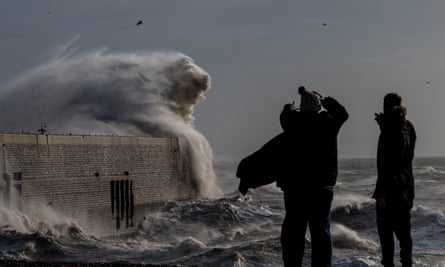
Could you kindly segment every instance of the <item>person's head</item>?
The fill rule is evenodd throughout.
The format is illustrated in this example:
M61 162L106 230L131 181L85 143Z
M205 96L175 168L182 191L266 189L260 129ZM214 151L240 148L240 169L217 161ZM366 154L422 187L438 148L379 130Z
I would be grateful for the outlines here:
M318 112L322 109L320 98L319 96L311 91L308 91L305 86L301 86L298 88L298 92L301 96L300 109L302 111L309 111Z
M385 94L383 106L384 111L386 111L395 108L393 107L401 106L402 101L402 97L399 94L395 93L388 93L386 96Z

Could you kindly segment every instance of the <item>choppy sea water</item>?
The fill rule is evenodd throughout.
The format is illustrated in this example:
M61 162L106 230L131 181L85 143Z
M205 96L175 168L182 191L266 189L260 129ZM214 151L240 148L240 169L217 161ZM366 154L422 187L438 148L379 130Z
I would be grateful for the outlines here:
M219 185L224 193L224 197L217 199L206 199L167 203L161 210L154 212L147 212L146 219L140 226L140 231L134 236L120 240L100 239L82 231L77 224L50 211L42 211L40 218L31 218L17 211L0 208L0 259L39 261L143 263L188 266L281 266L280 229L284 214L281 191L273 184L252 191L243 199L237 192L238 179L234 177L237 161L219 161L214 163ZM353 160L341 160L332 213L332 231L334 246L333 266L380 266L380 248L375 222L374 201L370 198L376 181L375 159L355 159ZM415 160L416 196L412 217L412 231L414 242L414 260L417 266L445 266L445 158L425 158ZM304 262L304 266L310 266L310 235L307 233L307 245Z

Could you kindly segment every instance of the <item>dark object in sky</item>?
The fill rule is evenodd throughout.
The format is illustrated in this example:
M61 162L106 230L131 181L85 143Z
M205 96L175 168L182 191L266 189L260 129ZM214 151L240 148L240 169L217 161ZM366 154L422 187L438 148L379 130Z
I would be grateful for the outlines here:
M429 81L425 81L427 82L425 83L429 85L431 83Z
M142 20L139 20L136 25L140 25L144 22Z
M322 23L323 26L327 26L327 23Z

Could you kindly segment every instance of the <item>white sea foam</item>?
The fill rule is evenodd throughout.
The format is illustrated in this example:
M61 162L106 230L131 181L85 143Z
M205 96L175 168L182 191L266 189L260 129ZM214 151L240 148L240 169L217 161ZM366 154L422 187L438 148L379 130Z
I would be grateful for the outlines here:
M331 228L334 246L344 248L353 248L369 250L377 250L378 246L375 242L364 238L359 236L357 232L350 229L343 225L334 223Z
M354 207L359 209L365 205L366 205L373 201L370 197L368 197L361 195L352 193L349 193L345 194L334 194L333 207Z
M415 170L416 175L417 174L445 174L445 170L439 169L433 166L425 166L423 167Z
M8 229L20 232L21 233L34 233L38 232L44 235L56 237L81 233L82 229L78 226L74 220L55 211L49 206L34 204L27 214L25 214L13 207L5 207L2 202L0 205L0 227L4 230Z
M380 262L380 258L376 257L352 257L348 259L344 259L333 265L333 266L344 267L374 267L381 266Z

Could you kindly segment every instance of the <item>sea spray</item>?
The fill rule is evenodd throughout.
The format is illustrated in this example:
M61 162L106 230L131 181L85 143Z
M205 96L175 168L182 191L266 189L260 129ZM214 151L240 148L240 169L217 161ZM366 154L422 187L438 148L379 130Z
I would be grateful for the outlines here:
M9 231L12 233L20 233L26 235L36 235L45 238L54 238L58 239L63 236L76 236L84 234L81 228L74 220L55 211L50 207L42 204L31 204L34 206L29 213L25 214L16 208L14 207L5 207L2 202L0 205L0 235L3 235Z
M211 77L190 58L183 54L175 52L165 52L153 53L145 52L123 53L110 53L103 50L93 52L73 55L68 52L62 53L56 58L29 71L5 86L0 93L0 129L4 132L35 132L45 122L47 133L72 134L134 135L147 135L155 137L180 137L186 140L186 152L191 160L190 174L197 188L198 197L214 197L220 195L215 183L215 176L212 164L212 150L206 138L195 129L193 111L195 105L204 100L204 93L210 89Z
M373 240L369 240L365 238L359 236L357 232L350 229L345 226L340 224L334 223L331 228L334 246L341 248L350 248L368 250L377 250L378 246Z

